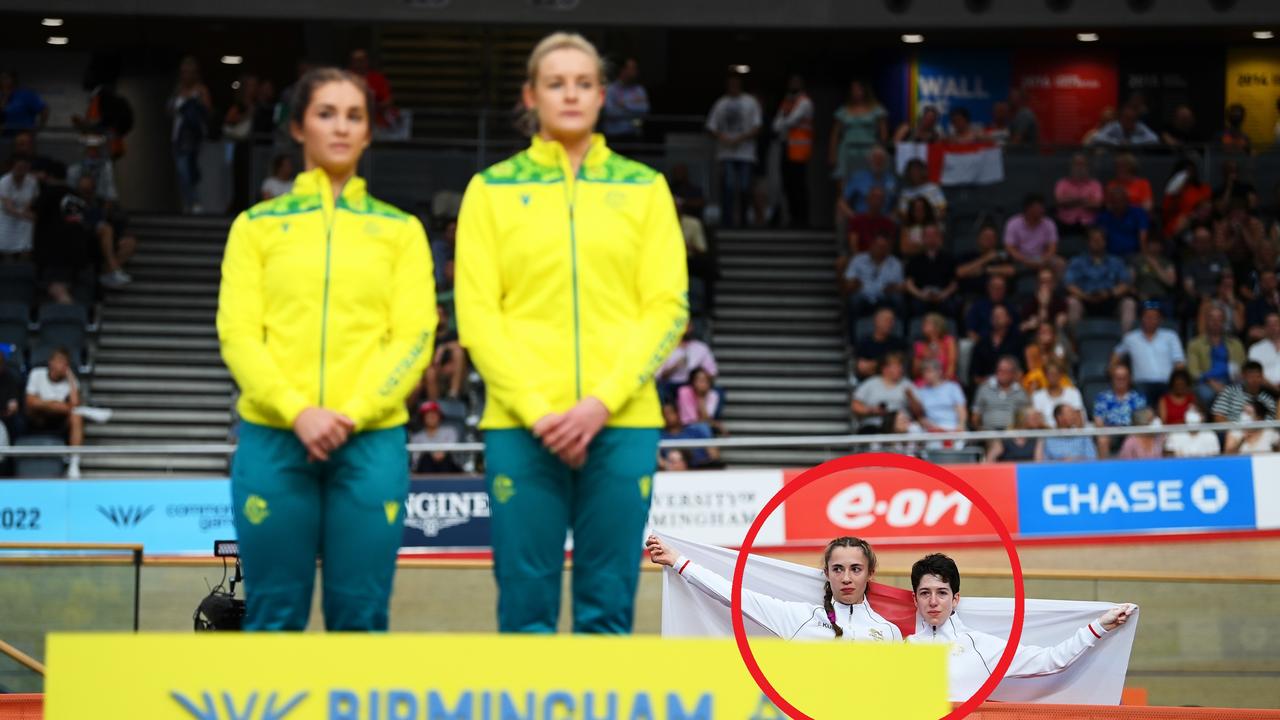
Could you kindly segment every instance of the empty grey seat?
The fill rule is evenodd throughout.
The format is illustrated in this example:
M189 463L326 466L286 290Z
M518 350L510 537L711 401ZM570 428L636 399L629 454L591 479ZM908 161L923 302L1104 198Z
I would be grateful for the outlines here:
M870 315L859 319L856 324L856 334L858 340L872 335L874 331L874 316ZM895 324L892 332L896 336L901 337L903 329L901 319L895 317Z
M929 449L922 451L921 456L926 461L939 464L969 464L982 462L985 456L984 450L979 447L968 447L970 448L937 449Z
M63 477L64 471L64 462L61 456L52 456L22 457L15 458L15 476L19 478L34 479L51 479ZM20 447L51 447L65 445L65 438L49 435L28 435L18 439L13 445Z
M36 273L34 265L29 263L18 263L16 264L0 264L0 302L14 302L26 305L31 302L35 291L36 283Z
M1109 362L1105 359L1091 358L1080 363L1079 378L1079 383L1085 383L1093 381L1109 382L1108 370Z
M19 355L24 355L27 347L28 329L28 307L21 303L6 302L0 304L0 345L11 344L15 346Z
M1082 363L1091 360L1101 360L1105 361L1109 359L1116 345L1116 341L1112 339L1098 338L1090 338L1080 342L1080 357Z

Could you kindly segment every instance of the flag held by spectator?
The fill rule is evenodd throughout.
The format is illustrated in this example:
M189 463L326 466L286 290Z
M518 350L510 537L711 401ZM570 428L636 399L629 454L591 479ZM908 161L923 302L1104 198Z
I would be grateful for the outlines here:
M919 159L927 164L930 181L944 186L973 184L986 185L1004 182L1003 151L995 142L985 141L962 143L943 141L934 143L898 143L896 153L898 170L901 175L910 160Z

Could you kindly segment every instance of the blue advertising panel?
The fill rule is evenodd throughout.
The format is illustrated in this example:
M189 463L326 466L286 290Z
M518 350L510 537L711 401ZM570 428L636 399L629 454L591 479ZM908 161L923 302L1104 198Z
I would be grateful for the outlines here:
M189 553L211 554L214 540L234 538L230 485L228 479L186 480L166 480L132 481L81 481L68 488L66 539L71 542L120 543L142 543L147 554Z
M65 542L67 533L67 487L65 481L19 481L1 480L0 485L0 542L10 543L25 542Z
M405 523L402 549L474 548L487 550L491 545L489 497L482 477L463 477L446 479L412 480L405 506Z
M914 110L917 115L927 104L935 107L941 114L944 127L948 125L947 114L954 107L964 107L969 111L972 121L985 126L991 121L993 103L1007 99L1011 77L1011 55L1003 51L940 51L926 50L917 55L914 77L915 94Z
M1019 466L1017 473L1019 529L1022 536L1119 533L1162 530L1255 529L1255 505L1251 458L1245 457L1218 457L1199 459L1037 464Z

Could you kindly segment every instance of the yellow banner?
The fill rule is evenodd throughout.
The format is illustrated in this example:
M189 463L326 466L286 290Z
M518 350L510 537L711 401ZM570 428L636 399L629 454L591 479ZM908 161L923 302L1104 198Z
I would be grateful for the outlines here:
M216 720L782 720L786 717L759 691L730 640L568 636L267 634L147 635L57 634L48 637L45 717L51 720L146 720L164 718ZM951 710L946 700L946 659L944 646L867 643L811 643L752 640L754 654L773 686L802 712L814 718L860 717L937 720Z
M1277 119L1276 101L1280 96L1280 50L1272 48L1236 48L1228 50L1226 72L1226 101L1228 105L1238 103L1245 107L1246 113L1243 127L1256 149L1266 148L1272 145L1275 139L1275 127Z

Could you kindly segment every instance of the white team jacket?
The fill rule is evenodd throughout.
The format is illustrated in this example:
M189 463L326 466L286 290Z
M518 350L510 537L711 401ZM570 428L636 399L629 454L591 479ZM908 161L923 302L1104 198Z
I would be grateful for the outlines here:
M973 695L987 679L1004 651L1006 639L967 628L954 613L944 624L935 629L918 614L915 633L906 639L911 643L950 643L952 648L948 664L949 699L954 702L963 702ZM1076 631L1072 636L1052 647L1019 645L1005 677L1025 677L1054 674L1064 671L1107 633L1098 622L1094 621Z
M835 633L823 605L782 600L743 588L742 609L744 615L763 626L779 637L788 640L834 640ZM861 604L851 605L833 601L836 620L844 632L841 639L849 641L896 642L903 640L900 629L876 613L865 598ZM711 597L720 601L727 607L731 605L731 583L714 572L681 556L673 567L677 573L694 587Z

